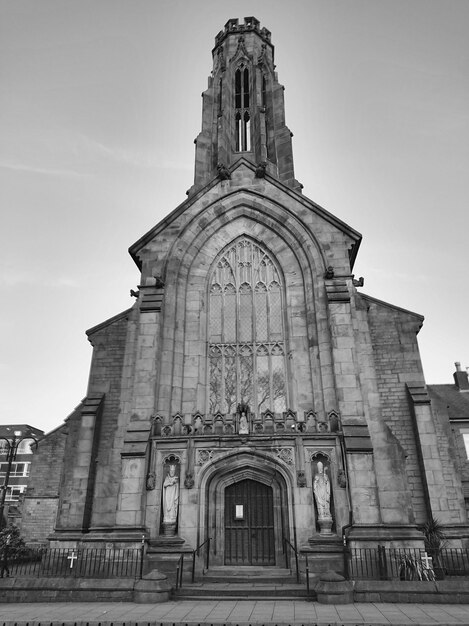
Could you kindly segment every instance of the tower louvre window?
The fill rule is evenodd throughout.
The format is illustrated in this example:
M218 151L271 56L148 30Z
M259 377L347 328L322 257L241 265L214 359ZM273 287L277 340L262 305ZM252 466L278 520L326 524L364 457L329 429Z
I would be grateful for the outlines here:
M250 151L251 147L251 143L250 136L251 132L250 128L251 114L249 109L250 105L250 80L248 68L242 65L235 71L235 148L237 152L244 151Z
M209 287L210 302L208 359L209 363L209 412L233 413L239 403L247 404L256 413L267 411L284 412L287 404L285 345L285 336L282 310L283 286L281 275L269 253L259 245L246 237L242 237L229 246L219 257L212 272Z

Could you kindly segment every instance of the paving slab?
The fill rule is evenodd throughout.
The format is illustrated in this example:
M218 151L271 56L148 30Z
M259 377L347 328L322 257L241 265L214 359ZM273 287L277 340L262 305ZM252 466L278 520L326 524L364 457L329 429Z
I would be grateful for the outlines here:
M42 603L10 603L0 604L0 626L212 626L222 624L229 626L258 626L270 624L278 626L411 626L450 625L469 626L469 605L431 604L412 604L358 603L346 605L327 605L301 600L257 600L193 600L189 601L173 601L157 604L137 604L124 602Z

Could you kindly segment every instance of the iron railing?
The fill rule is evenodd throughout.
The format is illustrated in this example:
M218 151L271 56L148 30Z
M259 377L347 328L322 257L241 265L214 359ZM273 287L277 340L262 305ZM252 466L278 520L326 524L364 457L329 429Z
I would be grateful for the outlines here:
M200 555L200 550L206 545L205 552L205 560L204 565L206 570L210 569L209 568L210 546L211 537L208 537L205 541L200 544L193 552L192 559L192 583L195 579L195 564L196 556L199 557Z
M296 577L297 583L300 583L299 557L299 555L296 544L294 547L286 537L283 537L283 550L285 557L285 566L287 569L291 569L291 553L293 553L295 560Z
M305 570L306 582L307 594L309 597L310 593L310 584L309 571L310 573L309 566L308 555L309 554L305 553Z
M184 553L181 553L177 563L176 574L176 578L175 589L177 590L182 587L182 582L184 563Z
M176 565L176 579L175 586L176 590L182 587L183 582L184 564L184 556L186 555L191 556L191 582L194 583L195 581L196 555L198 558L202 549L205 545L204 565L205 569L209 569L209 562L210 544L211 538L209 537L196 548L194 550L181 553Z
M142 577L143 549L102 549L92 548L86 549L40 548L38 549L29 549L20 554L2 555L1 564L4 575L19 577L116 578L132 578L137 579Z
M469 549L458 549L454 548L442 549L437 553L427 554L425 550L413 548L386 548L382 545L375 548L347 548L347 577L351 579L363 579L386 580L396 579L407 580L434 580L446 576L469 576Z

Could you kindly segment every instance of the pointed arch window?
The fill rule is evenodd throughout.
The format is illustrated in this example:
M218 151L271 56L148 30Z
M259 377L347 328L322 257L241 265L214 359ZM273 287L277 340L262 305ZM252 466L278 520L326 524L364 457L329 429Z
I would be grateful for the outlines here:
M283 285L280 273L271 255L258 244L243 236L221 254L212 271L209 287L209 412L234 413L238 403L247 404L255 414L266 411L281 412L286 410L287 403L285 330L282 311Z
M250 127L251 116L250 111L250 80L248 68L242 64L235 72L235 148L237 152L251 150Z

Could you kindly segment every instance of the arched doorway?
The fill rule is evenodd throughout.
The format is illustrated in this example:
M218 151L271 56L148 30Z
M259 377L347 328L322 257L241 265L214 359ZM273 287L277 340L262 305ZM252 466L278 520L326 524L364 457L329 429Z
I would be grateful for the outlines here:
M210 564L221 566L264 566L283 567L282 537L290 539L290 529L294 527L291 477L272 457L255 453L241 452L220 458L208 468L201 485L205 498L201 521L202 538L210 538Z
M275 565L275 545L273 499L273 492L272 487L251 479L245 479L227 486L225 490L224 565L255 565L262 566Z

